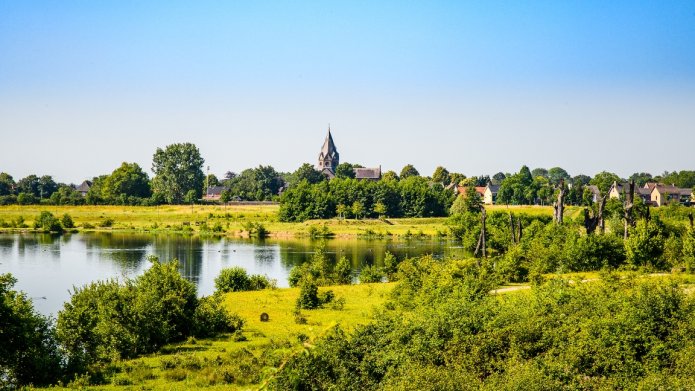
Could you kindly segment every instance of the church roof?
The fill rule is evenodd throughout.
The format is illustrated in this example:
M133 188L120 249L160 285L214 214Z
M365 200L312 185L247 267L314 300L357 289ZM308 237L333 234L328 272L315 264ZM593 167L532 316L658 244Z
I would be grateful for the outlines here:
M329 127L327 135L321 150L321 155L324 157L328 156L329 157L334 157L338 153L335 145L330 131L330 127Z

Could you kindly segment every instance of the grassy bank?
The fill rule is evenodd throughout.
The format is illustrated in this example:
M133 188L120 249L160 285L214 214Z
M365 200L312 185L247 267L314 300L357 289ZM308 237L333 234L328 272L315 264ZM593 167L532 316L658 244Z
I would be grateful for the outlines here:
M110 376L110 383L100 386L89 386L89 389L129 389L184 390L197 388L235 390L258 389L264 377L282 364L289 357L300 353L330 327L337 324L350 331L357 325L370 322L375 308L384 303L394 284L384 283L337 286L320 288L320 292L331 289L337 300L345 302L341 305L313 310L302 310L299 317L305 319L298 322L294 309L299 290L295 288L231 293L225 295L226 306L244 318L246 322L241 334L197 341L192 339L182 344L169 346L160 354L114 363L103 370ZM263 323L260 319L261 312L269 315L269 321ZM80 386L80 380L71 386Z
M30 230L41 211L48 211L59 217L67 213L72 217L78 230L85 231L111 230L145 232L183 232L199 234L204 233L243 237L248 235L248 223L259 223L274 237L289 237L309 235L312 229L326 229L332 234L338 236L372 236L445 235L448 231L445 218L399 218L379 220L330 219L326 220L315 220L299 223L280 222L278 218L279 205L241 205L223 206L201 205L188 206L180 205L166 205L154 207L130 206L66 206L32 205L24 206L13 205L0 207L0 231ZM552 215L552 207L530 206L511 206L496 205L487 207L488 211L507 211L537 215ZM566 217L575 218L581 214L581 208L567 208ZM25 227L21 228L20 220Z

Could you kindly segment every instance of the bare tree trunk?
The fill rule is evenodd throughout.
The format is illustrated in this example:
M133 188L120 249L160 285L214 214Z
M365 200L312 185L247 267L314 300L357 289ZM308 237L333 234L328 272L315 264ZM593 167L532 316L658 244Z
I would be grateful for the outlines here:
M608 196L608 193L601 198L601 199L598 210L598 224L601 235L605 232L605 221L603 217L603 214Z
M634 187L635 185L634 180L631 180L629 184L629 191L625 194L624 209L624 239L626 240L628 236L629 228L634 226L634 220L632 211L634 206Z
M486 259L486 237L485 239L486 233L486 212L484 208L481 208L481 230L479 238L474 254L477 258L478 253L482 250L482 257ZM478 261L478 267L480 264Z
M565 191L564 180L561 180L560 185L560 190L558 194L557 201L553 204L554 210L554 221L558 224L563 224L564 206Z

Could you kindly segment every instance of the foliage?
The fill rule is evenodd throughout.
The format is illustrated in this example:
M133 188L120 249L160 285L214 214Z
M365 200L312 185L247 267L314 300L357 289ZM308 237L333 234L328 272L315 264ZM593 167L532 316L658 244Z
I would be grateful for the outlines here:
M575 285L563 280L551 280L524 294L489 295L495 279L484 265L480 268L467 261L440 262L427 258L405 261L401 266L401 281L374 323L359 327L351 335L336 326L304 353L292 357L275 376L271 385L273 389L356 389L365 390L388 389L519 389L528 386L532 389L638 389L647 384L665 385L692 384L695 374L691 360L695 345L692 338L694 307L675 282L666 280L642 281L609 279Z
M318 308L321 304L318 295L318 287L314 281L310 279L305 279L299 284L300 292L296 304L297 308L302 309L314 309Z
M377 217L385 215L391 217L424 217L445 215L454 195L440 186L430 186L426 178L412 177L397 181L360 181L353 179L335 179L312 185L302 182L284 192L280 198L280 206L279 217L281 221L304 221L310 219L323 219L337 216L360 217Z
M658 223L642 220L637 223L636 227L630 229L629 236L625 242L626 253L628 263L634 267L650 266L659 268L663 266L661 257L664 250L664 242L663 229Z
M47 211L42 211L40 215L34 222L34 229L40 229L47 232L63 232L63 226L60 220L51 213Z
M152 171L155 175L152 181L152 188L154 192L162 194L167 202L171 204L179 204L184 201L184 197L190 190L194 190L198 199L201 195L205 176L202 170L204 159L202 158L198 149L194 144L189 143L169 144L164 150L158 148L153 157Z
M310 184L318 183L326 180L326 177L319 171L314 168L314 166L308 163L305 163L297 169L292 175L292 180L289 185L293 185L305 180Z
M352 178L354 179L356 175L354 169L355 168L353 164L346 162L344 162L339 164L336 168L335 172L335 176L338 178L345 179Z
M214 299L206 299L201 302L197 299L195 286L180 275L177 262L160 263L156 258L151 257L152 265L145 273L133 280L127 280L122 284L115 281L99 281L73 290L70 300L58 314L57 335L65 354L69 371L81 372L99 363L155 352L167 343L182 340L196 332L206 334L232 327L238 328L241 324L238 319L224 314Z
M238 266L227 268L221 270L219 275L215 279L215 284L216 292L223 293L250 290L250 279L245 269Z
M594 176L589 183L592 185L596 185L599 189L602 194L606 194L609 190L613 183L616 182L621 183L622 179L616 174L610 172L602 171Z
M12 389L29 384L38 385L48 385L58 380L62 373L61 360L52 325L52 321L36 312L30 299L23 293L12 289L17 280L9 274L0 274L0 341L0 389Z
M360 283L377 283L382 281L384 277L384 273L375 265L367 265L362 267L359 275L359 279Z
M128 199L126 197L136 197L145 198L151 195L149 180L148 176L137 163L129 163L123 162L120 167L114 170L110 175L105 178L101 184L101 196L106 200L111 200L110 203L118 203L118 200Z
M249 276L244 268L237 266L226 268L221 270L219 275L215 279L215 283L216 293L223 293L243 291L258 290L273 288L274 284L266 276L255 274Z
M263 166L261 165L256 168L245 169L241 174L225 181L225 185L228 189L223 192L223 196L227 199L238 197L243 200L262 201L269 201L278 195L280 189L284 184L282 177L272 166Z
M449 184L450 182L450 175L449 171L445 168L441 166L437 166L432 176L432 181L438 183L440 183L445 186Z
M400 173L400 179L405 179L409 177L413 177L420 176L420 175L417 169L411 164L407 164L407 165L403 167Z
M220 333L231 333L241 329L243 325L243 320L236 315L229 313L224 307L222 301L221 296L217 295L202 297L199 301L197 306L193 315L193 325L192 334L197 338L206 338L214 336Z

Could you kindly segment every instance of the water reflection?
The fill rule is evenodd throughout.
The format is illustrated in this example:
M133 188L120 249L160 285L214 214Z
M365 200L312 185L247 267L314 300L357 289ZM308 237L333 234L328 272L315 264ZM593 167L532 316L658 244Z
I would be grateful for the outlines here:
M320 240L298 239L282 240L278 239L252 240L176 235L163 235L120 233L87 233L58 236L43 234L0 234L0 273L12 273L19 281L16 288L26 291L30 297L44 297L48 299L36 303L37 309L45 314L55 314L69 298L68 290L75 286L81 286L93 281L111 278L131 278L140 274L149 267L148 256L153 255L164 261L178 258L182 275L197 285L200 294L210 295L214 290L214 280L222 268L233 266L242 266L251 274L262 274L277 280L279 287L287 286L287 277L291 268L310 260L318 247L322 248L330 262L336 262L342 257L346 257L351 263L356 274L362 266L370 264L383 265L384 254L387 250L400 259L428 254L438 257L459 257L463 255L461 249L447 241L413 240L408 241L344 239Z

